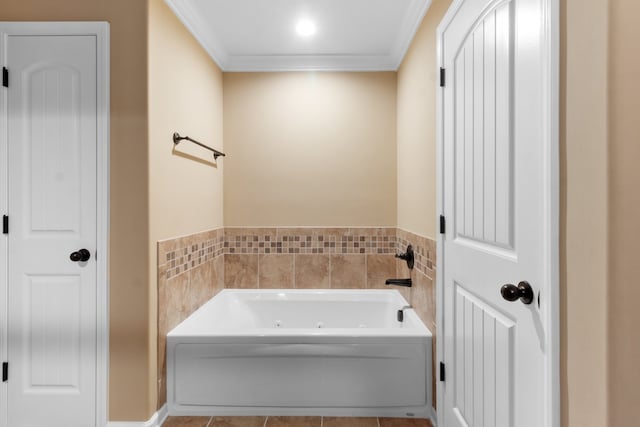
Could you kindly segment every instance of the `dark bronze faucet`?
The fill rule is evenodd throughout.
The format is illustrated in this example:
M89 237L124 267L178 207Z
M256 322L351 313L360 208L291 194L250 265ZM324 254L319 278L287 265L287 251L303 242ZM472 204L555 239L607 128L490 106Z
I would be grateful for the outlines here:
M409 269L413 269L414 265L414 252L411 245L409 244L405 252L406 253L396 254L395 257L405 260ZM406 279L387 279L385 282L386 285L394 285L408 287L412 287L412 281L410 277Z
M412 281L411 277L406 279L387 279L385 282L386 285L394 285L408 287L412 287Z

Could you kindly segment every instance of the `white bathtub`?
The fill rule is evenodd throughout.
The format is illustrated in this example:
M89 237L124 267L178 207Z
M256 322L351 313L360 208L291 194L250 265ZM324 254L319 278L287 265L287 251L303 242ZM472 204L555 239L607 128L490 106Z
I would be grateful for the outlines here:
M396 290L223 290L170 332L167 337L167 394L169 415L280 415L426 417L431 416L431 333L411 309L405 310L403 323L397 321L397 310L408 304Z

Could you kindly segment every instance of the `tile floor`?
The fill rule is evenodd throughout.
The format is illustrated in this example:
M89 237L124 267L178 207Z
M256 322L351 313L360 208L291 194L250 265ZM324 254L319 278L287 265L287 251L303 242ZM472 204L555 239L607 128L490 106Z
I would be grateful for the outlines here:
M337 417L168 417L162 427L433 427L429 420L421 419L387 418L359 418Z

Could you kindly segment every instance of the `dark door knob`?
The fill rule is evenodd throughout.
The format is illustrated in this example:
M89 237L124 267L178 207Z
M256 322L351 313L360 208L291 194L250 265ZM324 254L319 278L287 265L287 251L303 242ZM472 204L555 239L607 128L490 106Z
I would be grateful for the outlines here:
M527 304L531 304L534 298L534 293L529 283L525 281L522 281L516 286L512 284L507 284L503 285L500 292L503 298L508 301L515 301L520 299L522 303Z
M85 262L89 260L91 256L89 250L83 248L78 251L70 253L70 260L76 262Z

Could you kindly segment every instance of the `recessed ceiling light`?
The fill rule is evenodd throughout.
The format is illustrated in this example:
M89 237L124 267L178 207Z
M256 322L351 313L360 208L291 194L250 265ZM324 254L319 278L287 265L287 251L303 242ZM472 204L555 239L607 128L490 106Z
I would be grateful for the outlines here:
M296 26L296 30L299 35L304 36L308 36L313 35L316 31L316 27L314 23L309 20L300 20Z

